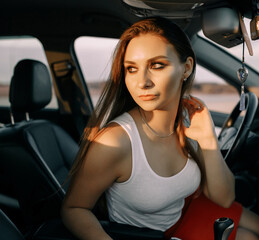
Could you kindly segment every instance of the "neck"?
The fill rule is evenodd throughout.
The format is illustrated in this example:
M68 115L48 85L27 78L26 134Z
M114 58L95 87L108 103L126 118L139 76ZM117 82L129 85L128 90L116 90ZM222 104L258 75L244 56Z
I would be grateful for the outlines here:
M151 127L152 128L151 132L153 130L162 138L171 136L174 130L175 122L175 120L177 112L176 110L172 111L157 110L153 111L144 111L144 110L140 108L139 110L142 116L144 122L150 126L146 126L147 128ZM153 133L153 135L157 135L154 132Z

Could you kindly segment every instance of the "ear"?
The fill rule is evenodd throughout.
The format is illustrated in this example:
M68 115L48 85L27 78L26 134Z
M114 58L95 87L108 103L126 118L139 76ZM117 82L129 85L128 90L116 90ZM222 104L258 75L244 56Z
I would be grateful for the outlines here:
M189 77L191 75L193 68L193 63L194 61L192 57L188 57L186 60L186 62L184 64L185 69L184 73L184 77L185 79Z

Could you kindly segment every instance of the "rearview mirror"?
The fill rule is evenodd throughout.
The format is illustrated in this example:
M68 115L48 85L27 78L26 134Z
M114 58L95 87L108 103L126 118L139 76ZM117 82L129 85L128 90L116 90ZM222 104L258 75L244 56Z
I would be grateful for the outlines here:
M238 14L235 10L230 8L224 7L225 8L220 8L208 10L203 12L202 17L202 29L205 36L215 42L225 47L230 48L237 45L242 43L242 33L240 27L239 18Z

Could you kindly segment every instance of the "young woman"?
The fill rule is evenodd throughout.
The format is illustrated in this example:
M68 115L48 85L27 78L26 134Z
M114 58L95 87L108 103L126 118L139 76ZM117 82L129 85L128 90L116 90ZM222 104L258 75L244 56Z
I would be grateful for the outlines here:
M62 217L65 224L79 239L111 239L102 228L92 211L98 199L105 193L110 221L165 231L167 238L175 236L185 240L192 239L206 240L213 239L213 222L220 217L229 217L234 220L235 228L228 239L258 239L255 234L259 234L259 218L235 202L234 177L221 156L212 120L208 110L204 103L188 94L195 74L196 59L188 38L178 26L163 18L149 18L137 22L123 33L114 56L110 79L103 93L95 112L85 130L80 150L71 172L71 183L62 208Z

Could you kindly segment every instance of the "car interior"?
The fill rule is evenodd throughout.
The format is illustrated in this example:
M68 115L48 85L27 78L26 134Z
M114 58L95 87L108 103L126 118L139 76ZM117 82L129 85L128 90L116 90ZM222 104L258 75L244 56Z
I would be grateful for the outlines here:
M90 70L99 71L92 68L85 73L84 68L88 65L81 62L79 55L84 53L85 43L78 51L75 46L85 35L97 43L97 38L117 41L124 30L133 23L142 18L153 16L162 16L175 22L184 30L190 39L200 67L221 78L224 83L221 87L209 83L193 85L193 95L199 90L206 90L213 106L218 102L222 103L219 109L209 109L218 132L219 145L224 159L235 176L236 182L236 200L259 215L259 112L258 108L259 86L259 40L259 1L207 0L200 2L189 0L184 1L176 0L72 0L62 1L58 0L30 1L12 0L1 2L0 53L0 111L0 238L4 240L51 239L76 239L63 225L60 215L60 207L66 193L69 182L68 174L78 151L81 137L85 126L95 106L95 99L92 94L98 92L97 86L103 86L103 82L94 83L87 80L90 76ZM98 203L94 212L105 230L115 239L164 239L164 232L139 228L110 222ZM8 47L7 41L32 39L40 41L46 62L38 59L38 53L33 57L21 57L18 51L18 41ZM91 55L87 52L82 58L97 66L101 61L104 42L98 46L100 56L95 62L96 52ZM14 59L8 56L9 52L15 52L19 57ZM224 109L233 98L234 102L227 111ZM21 46L23 52L31 48L27 47ZM234 56L235 47L240 48ZM251 64L245 61L251 57ZM4 74L8 69L10 76ZM249 24L244 26L244 19ZM239 110L242 103L244 110ZM54 100L57 104L51 105Z

